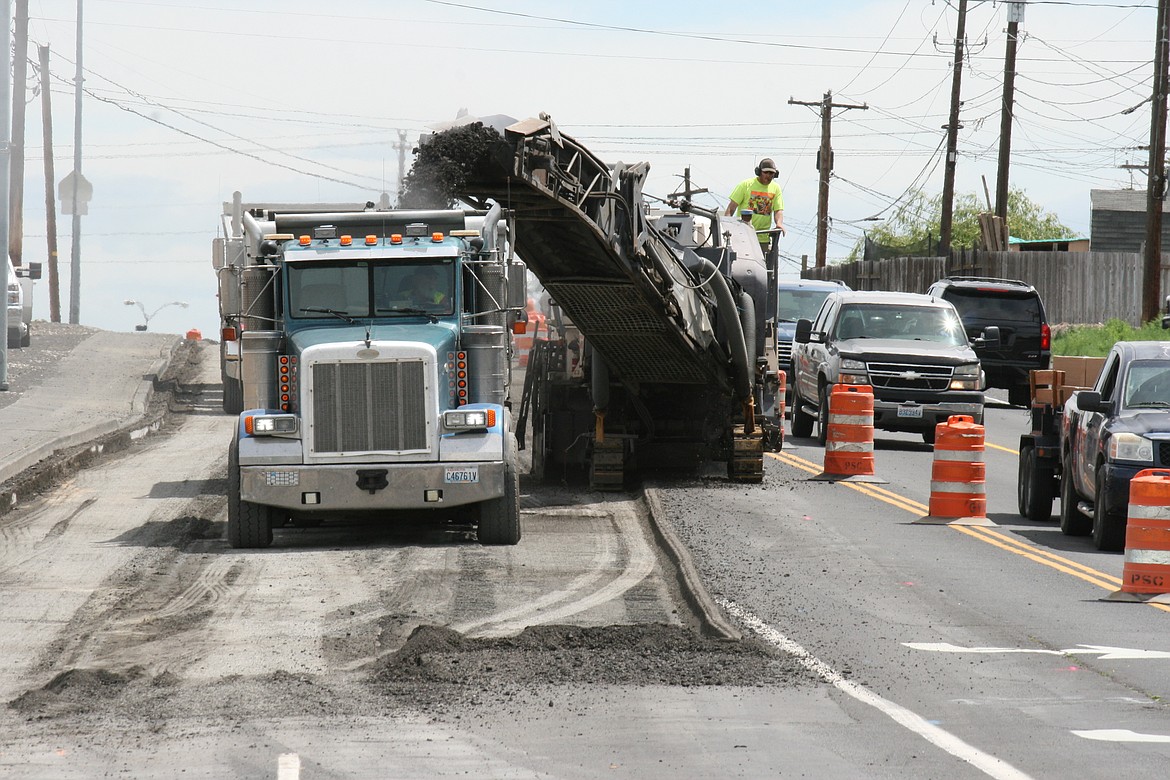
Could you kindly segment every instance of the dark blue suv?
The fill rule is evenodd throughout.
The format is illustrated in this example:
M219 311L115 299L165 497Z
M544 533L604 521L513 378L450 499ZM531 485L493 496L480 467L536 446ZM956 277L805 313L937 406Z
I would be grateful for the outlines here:
M778 284L775 340L777 368L786 372L788 389L786 396L790 397L793 373L793 369L791 361L794 329L797 319L815 319L821 305L830 293L850 289L844 282L837 280L826 281L807 279L801 279L793 281L783 281Z

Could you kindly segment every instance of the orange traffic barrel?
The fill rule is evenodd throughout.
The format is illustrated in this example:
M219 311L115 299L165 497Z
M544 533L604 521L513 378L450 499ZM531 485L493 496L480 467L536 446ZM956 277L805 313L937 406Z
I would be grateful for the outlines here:
M786 410L786 404L785 400L786 392L786 372L782 370L777 370L777 377L778 384L777 397L778 419L783 420Z
M824 471L812 480L836 481L886 482L874 476L873 441L874 398L871 385L835 385L830 394L825 440Z
M936 425L929 505L929 514L920 520L924 522L991 525L986 516L986 487L984 455L984 426L976 423L969 415L953 415L945 422Z
M1144 469L1131 479L1121 589L1110 596L1110 600L1148 601L1169 602L1163 595L1170 594L1170 469Z

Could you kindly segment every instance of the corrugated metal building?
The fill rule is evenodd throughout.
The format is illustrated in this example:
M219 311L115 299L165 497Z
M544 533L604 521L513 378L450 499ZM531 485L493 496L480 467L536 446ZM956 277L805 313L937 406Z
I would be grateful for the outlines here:
M1145 190L1100 190L1094 189L1090 191L1091 203L1091 247L1094 252L1140 252L1146 233L1146 202L1147 194ZM1170 248L1170 203L1162 201L1162 249Z

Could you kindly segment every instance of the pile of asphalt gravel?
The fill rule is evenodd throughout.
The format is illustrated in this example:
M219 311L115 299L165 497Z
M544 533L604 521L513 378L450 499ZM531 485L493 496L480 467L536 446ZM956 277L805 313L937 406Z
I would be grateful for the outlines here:
M495 153L500 149L503 139L495 130L477 122L428 135L414 151L416 159L404 180L400 204L403 208L452 208L458 195L464 194L466 183L475 176L475 172Z
M662 624L583 627L560 625L531 626L516 636L499 638L470 638L442 626L419 626L400 649L388 657L375 669L371 681L375 688L388 695L406 695L431 705L473 703L481 698L493 700L554 685L658 685L687 687L710 686L793 686L814 680L793 658L754 640L726 640L704 637L682 627Z

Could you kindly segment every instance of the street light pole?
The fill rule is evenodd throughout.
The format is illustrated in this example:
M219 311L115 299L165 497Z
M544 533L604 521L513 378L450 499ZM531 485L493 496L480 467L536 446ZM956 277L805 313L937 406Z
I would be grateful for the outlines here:
M188 307L188 303L180 301L169 302L161 305L148 315L145 308L145 306L139 301L131 299L124 300L124 305L129 306L137 306L140 310L144 319L144 323L139 326L134 326L137 331L145 331L148 329L149 321L163 309L172 306Z

